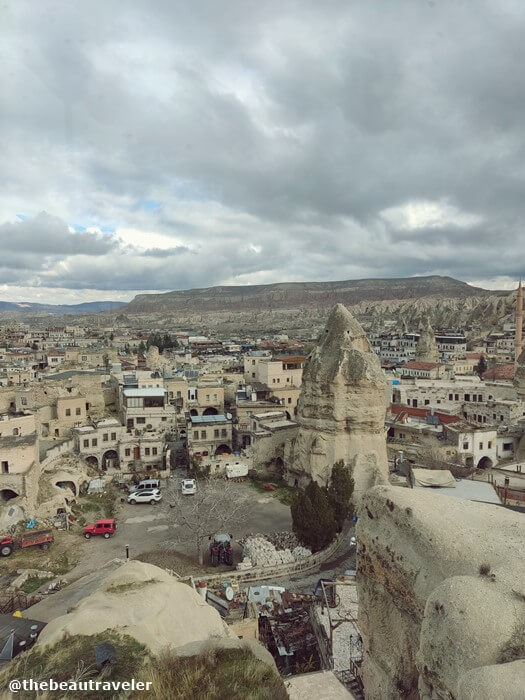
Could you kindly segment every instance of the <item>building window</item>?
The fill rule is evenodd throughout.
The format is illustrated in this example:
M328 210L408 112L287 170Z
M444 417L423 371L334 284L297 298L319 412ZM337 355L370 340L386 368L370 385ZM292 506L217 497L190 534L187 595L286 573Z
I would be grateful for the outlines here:
M288 397L288 404L291 404L292 402L292 398L290 397Z
M225 428L221 429L221 436L223 437L227 437L227 429L223 429Z
M1 464L1 470L2 474L6 474L9 473L9 468L8 461L2 461Z
M482 450L483 448L483 442L480 442L479 445L479 449Z
M511 442L506 442L508 443L503 443L503 445L502 446L504 451L511 451L513 448L513 443Z
M492 443L490 440L488 443L488 449L491 449L492 447Z
M18 428L14 428L12 432L13 436L18 436L19 434L19 430Z
M203 430L201 432L201 439L206 439L206 432L207 431Z
M145 417L137 417L136 420L137 424L145 424L146 420Z
M463 450L468 450L469 446L469 443L468 442L464 442L463 445Z
M21 399L21 405L26 406L27 404L27 398L24 396L22 396Z
M464 396L464 400L467 402L471 401L470 400L470 394L465 394Z
M131 455L131 450L130 448L126 448L125 451L125 455L126 457L130 457Z
M193 433L193 435L194 439L198 439L199 437L199 431L197 430L196 429Z
M71 416L71 410L70 408L66 408L65 411L65 415L67 416Z
M161 422L165 422L167 421L167 417L163 416L162 418L161 416Z
M75 414L78 416L81 415L81 408L79 407L78 406L75 410Z
M109 438L108 434L103 434L103 441L106 442L108 441L108 436Z
M150 455L150 449L151 448L147 447L145 449L145 455L148 456Z
M459 400L459 394L455 394L454 396L454 400L457 401Z
M220 434L219 429L214 429L214 437L217 438L218 438Z
M92 446L95 447L98 445L98 441L95 437L95 439L92 439Z
M158 448L157 447L153 447L152 449L152 453L153 455L157 455L158 451Z
M112 432L111 435L111 440L116 440L116 432Z
M89 441L90 440L87 439L83 440L83 446L84 448L88 448L89 446Z
M453 399L453 394L449 394L448 399L449 397L449 401L452 401Z

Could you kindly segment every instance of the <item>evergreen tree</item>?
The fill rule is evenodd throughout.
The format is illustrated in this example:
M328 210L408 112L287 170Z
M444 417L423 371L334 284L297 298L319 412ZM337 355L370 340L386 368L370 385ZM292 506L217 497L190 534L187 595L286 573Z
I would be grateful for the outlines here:
M328 501L326 492L313 480L303 492L299 492L291 507L293 526L293 530L300 541L315 552L325 547L334 539L336 532L336 523L333 510Z
M483 375L486 371L488 367L487 364L484 354L481 354L479 361L476 367L475 366L475 371L479 378L482 379Z
M351 499L354 488L354 482L343 460L341 460L333 465L330 485L327 493L329 503L333 510L338 533L342 531L345 521L352 516L352 508Z

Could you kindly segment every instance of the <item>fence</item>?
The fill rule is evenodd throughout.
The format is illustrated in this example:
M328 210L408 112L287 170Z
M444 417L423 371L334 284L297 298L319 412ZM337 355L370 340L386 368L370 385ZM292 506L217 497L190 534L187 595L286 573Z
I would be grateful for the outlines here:
M503 503L506 504L510 501L516 501L520 503L525 503L525 488L522 488L514 486L513 487L504 485L493 485L496 490Z
M12 593L6 593L0 594L0 614L10 614L18 610L24 610L41 600L41 596L37 595L29 595L19 591Z

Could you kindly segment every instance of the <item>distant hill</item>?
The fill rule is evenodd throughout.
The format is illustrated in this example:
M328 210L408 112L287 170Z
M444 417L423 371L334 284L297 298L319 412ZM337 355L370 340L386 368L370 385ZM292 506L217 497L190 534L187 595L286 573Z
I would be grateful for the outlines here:
M283 283L249 286L224 286L168 292L161 294L139 294L124 309L125 313L199 313L228 311L254 311L301 308L306 309L325 309L338 302L351 306L364 302L377 302L399 300L413 300L432 297L461 299L488 294L499 294L468 285L464 282L446 276L429 276L391 279L368 279L327 282L309 282Z
M95 313L116 310L127 304L125 302L107 301L101 301L89 302L71 305L61 305L43 304L28 302L10 302L0 301L0 312L11 312L22 313L26 312L37 313L47 313L55 315L61 315L70 314L74 315Z

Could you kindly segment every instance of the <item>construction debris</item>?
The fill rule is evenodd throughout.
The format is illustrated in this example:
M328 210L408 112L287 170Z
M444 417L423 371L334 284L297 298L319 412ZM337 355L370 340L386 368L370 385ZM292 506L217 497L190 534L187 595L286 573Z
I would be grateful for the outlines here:
M303 560L313 554L310 550L303 547L298 543L297 539L293 533L273 533L269 535L248 535L240 541L243 546L244 558L242 562L236 567L240 570L248 569L253 566L260 567L271 567Z

